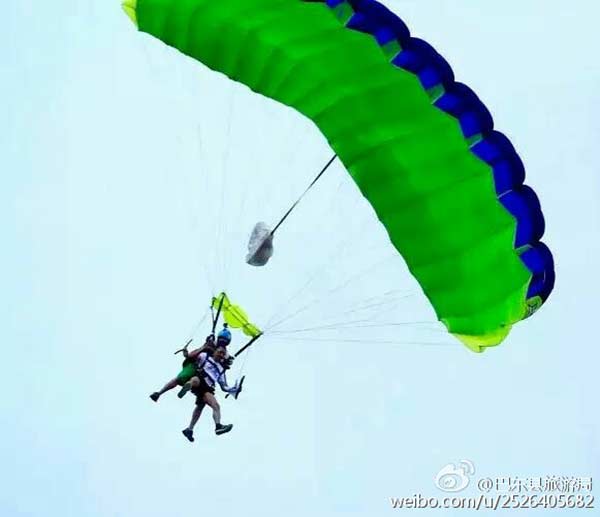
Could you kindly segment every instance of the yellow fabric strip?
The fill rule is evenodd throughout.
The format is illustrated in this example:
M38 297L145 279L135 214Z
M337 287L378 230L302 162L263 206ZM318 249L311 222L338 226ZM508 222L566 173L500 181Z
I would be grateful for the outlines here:
M225 293L221 293L220 295L214 298L212 304L214 309L218 310L221 305L221 314L230 327L236 329L241 329L244 334L250 337L256 337L262 333L262 332L257 326L250 322L247 313L238 305L233 305Z

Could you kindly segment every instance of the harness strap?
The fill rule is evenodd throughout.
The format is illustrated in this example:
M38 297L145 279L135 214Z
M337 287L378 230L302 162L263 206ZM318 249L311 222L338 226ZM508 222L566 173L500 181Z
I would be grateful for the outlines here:
M208 377L212 383L213 380L207 373L204 369L205 364L208 362L214 365L219 374L215 382L216 384L222 377L226 382L225 370L221 371L222 366L211 358L207 353L206 356L201 364L196 364L196 370L201 373L205 381Z

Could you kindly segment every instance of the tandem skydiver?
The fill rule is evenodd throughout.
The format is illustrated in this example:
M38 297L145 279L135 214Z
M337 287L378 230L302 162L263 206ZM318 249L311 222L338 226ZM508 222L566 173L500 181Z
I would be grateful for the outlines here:
M178 375L165 384L165 385L160 391L154 392L149 396L153 401L158 402L160 396L178 386L182 386L194 376L196 370L195 363L199 355L204 352L213 353L216 347L214 334L210 334L206 339L204 344L199 348L190 352L187 349L187 344L181 351L186 359L183 362L182 369Z
M224 344L217 344L215 351L211 354L207 352L201 352L197 357L195 364L195 374L183 386L178 395L180 399L190 390L196 397L196 403L189 426L181 432L190 442L194 442L193 430L200 417L205 404L212 408L215 425L215 434L220 435L232 430L233 424L222 425L221 420L220 406L215 397L215 385L218 383L223 391L237 397L241 390L241 382L236 384L232 387L228 387L225 375L226 369L225 365L227 352Z

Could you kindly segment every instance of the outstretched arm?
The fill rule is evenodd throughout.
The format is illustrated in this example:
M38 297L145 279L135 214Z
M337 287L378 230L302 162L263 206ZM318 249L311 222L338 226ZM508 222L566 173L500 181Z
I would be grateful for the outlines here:
M218 382L222 390L227 393L235 395L236 391L237 393L238 388L237 381L236 384L232 387L228 386L225 374L224 372L219 378Z

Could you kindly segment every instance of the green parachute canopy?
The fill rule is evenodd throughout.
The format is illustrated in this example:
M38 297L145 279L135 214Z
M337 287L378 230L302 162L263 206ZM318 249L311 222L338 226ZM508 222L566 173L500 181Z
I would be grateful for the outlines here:
M507 138L494 130L490 114L468 87L455 82L448 64L426 42L411 37L402 21L375 0L126 0L124 8L137 27L209 67L267 97L291 107L314 122L330 144L387 231L392 245L399 251L447 329L475 352L500 343L508 334L512 325L533 313L545 300L554 286L552 255L540 241L544 225L536 195L523 184L523 165ZM238 306L223 304L226 321L252 336L256 331Z

